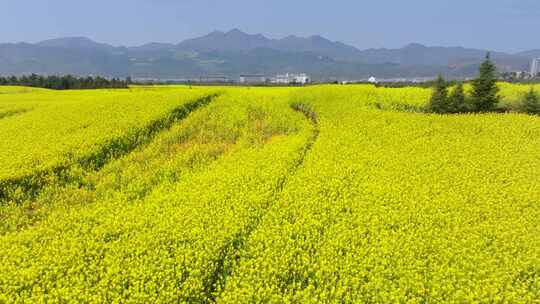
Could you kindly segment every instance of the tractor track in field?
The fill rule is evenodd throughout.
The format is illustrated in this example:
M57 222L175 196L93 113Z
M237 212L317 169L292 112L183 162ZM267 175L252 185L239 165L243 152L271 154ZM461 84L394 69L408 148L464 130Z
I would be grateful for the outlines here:
M170 128L179 121L184 119L191 113L209 104L221 94L215 93L200 98L187 103L174 109L169 113L163 117L155 120L143 127L121 137L116 138L105 143L95 152L62 165L34 174L17 178L0 181L0 204L12 202L17 203L37 197L44 188L52 184L61 185L80 184L82 187L81 180L71 174L71 169L77 166L85 170L97 171L113 160L128 154L138 148L147 144L161 132Z
M204 292L208 303L214 303L216 302L220 292L225 285L228 277L233 273L235 266L241 258L237 254L244 246L258 226L267 210L272 206L272 202L278 201L287 183L297 172L304 162L306 157L312 149L318 138L320 133L318 118L316 114L308 105L300 103L291 104L291 109L304 115L311 123L313 127L312 133L305 144L300 150L297 156L287 171L277 182L272 196L257 214L253 216L243 230L232 236L228 242L223 246L218 257L214 262L215 268L204 284Z
M19 109L15 110L12 110L0 111L0 120L6 118L22 114L30 111L30 109Z

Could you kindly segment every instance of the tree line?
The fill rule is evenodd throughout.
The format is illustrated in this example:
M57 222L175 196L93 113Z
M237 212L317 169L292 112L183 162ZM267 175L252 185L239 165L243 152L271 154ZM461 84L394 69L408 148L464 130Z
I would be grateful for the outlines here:
M58 90L83 89L102 89L107 88L111 89L122 88L127 88L131 82L131 78L127 78L124 80L117 78L108 79L100 76L94 77L77 77L72 75L56 76L54 75L50 76L46 76L34 74L29 75L24 75L19 77L15 76L3 77L0 76L0 85L27 86Z
M498 106L501 100L497 83L497 68L490 58L490 54L488 53L485 60L481 65L479 71L479 76L472 81L472 90L469 96L465 93L464 85L461 81L457 83L451 92L449 92L450 84L440 74L435 82L433 94L427 106L428 111L434 113L446 114L459 113L472 113L493 112L499 110ZM524 96L520 106L522 112L534 114L540 114L540 97L531 86L531 90Z

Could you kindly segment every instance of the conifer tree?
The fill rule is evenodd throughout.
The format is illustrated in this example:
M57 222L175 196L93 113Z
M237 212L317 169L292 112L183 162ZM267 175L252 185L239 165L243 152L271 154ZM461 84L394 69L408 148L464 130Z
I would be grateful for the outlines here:
M523 100L522 107L523 111L527 113L536 114L540 114L540 98L533 88L531 87L530 91L526 94Z
M435 84L432 96L428 105L428 111L436 113L448 113L448 86L445 80L440 74L435 82Z
M481 65L479 71L480 73L477 79L473 80L472 100L471 98L472 110L478 112L486 112L495 110L496 107L500 100L500 96L498 95L499 89L497 86L497 70L495 64L491 61L489 52L488 52L485 60Z
M463 83L459 82L454 89L448 98L448 106L449 112L454 113L460 113L467 112L467 106Z

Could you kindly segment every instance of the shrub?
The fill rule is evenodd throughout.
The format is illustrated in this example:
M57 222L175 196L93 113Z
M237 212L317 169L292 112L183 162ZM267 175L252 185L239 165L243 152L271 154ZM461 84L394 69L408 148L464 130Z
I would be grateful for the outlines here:
M464 90L463 83L458 83L457 85L448 98L448 111L451 113L460 113L467 112L468 110L467 99Z
M540 114L540 98L533 88L531 88L531 89L524 97L522 103L522 111L527 113L536 114Z
M429 103L428 108L429 111L435 113L447 113L449 109L448 108L448 86L444 78L440 74L435 82L434 91Z

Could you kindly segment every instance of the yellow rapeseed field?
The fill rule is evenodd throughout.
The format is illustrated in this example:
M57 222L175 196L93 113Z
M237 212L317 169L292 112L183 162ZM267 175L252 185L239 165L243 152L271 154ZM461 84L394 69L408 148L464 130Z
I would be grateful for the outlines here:
M327 86L298 88L134 87L127 90L68 91L60 92L22 88L0 88L0 186L5 196L0 198L0 303L405 303L538 303L540 288L540 117L516 113L441 115L422 112L432 90L419 88L378 88L369 85ZM500 83L503 102L515 106L530 87Z
M138 88L127 90L64 91L63 92L36 89L6 87L0 89L0 186L0 198L13 198L32 190L43 183L48 183L52 171L56 173L77 163L84 163L88 166L98 166L107 159L128 151L138 143L143 141L153 132L170 122L173 111L180 109L185 105L212 94L211 90L178 88L172 89L160 89Z

